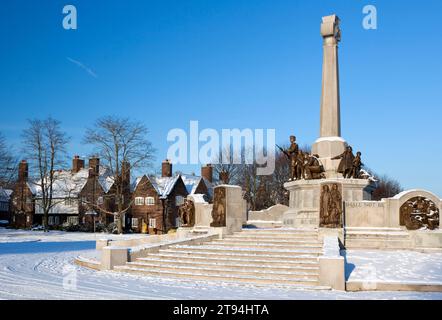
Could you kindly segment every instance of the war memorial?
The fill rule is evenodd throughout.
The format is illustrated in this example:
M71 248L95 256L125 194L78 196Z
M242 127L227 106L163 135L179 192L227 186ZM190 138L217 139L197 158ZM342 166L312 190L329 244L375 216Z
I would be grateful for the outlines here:
M351 137L341 137L339 82L338 45L341 39L340 20L336 15L322 17L320 32L323 39L322 87L318 138L311 147L311 154L302 152L296 143L303 138L295 134L290 137L290 147L284 151L291 160L291 174L284 186L289 193L289 206L277 205L261 212L248 212L240 186L222 184L215 187L213 203L206 202L202 196L190 195L180 210L182 225L176 233L145 238L141 240L97 241L97 248L101 253L101 261L94 261L78 257L77 264L95 269L186 279L289 286L309 290L389 290L442 291L442 285L433 285L402 283L387 283L368 286L357 282L347 283L345 277L345 258L341 253L342 249L370 249L382 251L386 249L403 250L413 250L430 253L442 251L442 233L439 219L442 208L442 199L429 191L416 189L404 191L391 198L373 201L371 195L376 186L376 179L362 168L364 149L351 144ZM247 224L255 226L247 228Z

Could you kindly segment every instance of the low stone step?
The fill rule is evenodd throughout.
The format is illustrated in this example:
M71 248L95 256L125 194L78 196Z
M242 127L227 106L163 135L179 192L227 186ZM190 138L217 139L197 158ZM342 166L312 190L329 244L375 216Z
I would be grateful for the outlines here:
M263 235L257 234L234 234L227 237L225 238L232 239L239 239L260 240L267 240L296 241L300 240L300 241L304 240L305 241L309 240L316 241L318 240L318 235L271 235L267 234Z
M214 267L194 266L188 266L177 264L167 264L140 262L129 262L127 265L131 267L142 268L149 271L153 269L172 272L183 272L211 274L217 275L224 274L258 276L258 277L265 276L277 279L313 280L318 280L318 272L314 273L308 273L300 271L284 271L272 269L263 270L255 268L251 268L247 270L218 266Z
M249 259L272 260L280 260L293 261L309 259L313 259L318 260L318 254L301 253L297 254L289 253L280 253L268 254L265 252L261 252L258 254L251 252L247 250L233 251L229 251L223 252L219 250L211 251L201 249L190 250L184 249L160 249L159 252L163 254L164 253L179 254L187 256L199 255L202 256L208 256L220 258L228 258Z
M187 251L202 251L224 253L246 253L260 255L260 254L267 255L278 255L282 254L289 255L307 255L305 254L314 255L318 255L322 253L322 249L296 249L298 248L290 249L260 248L234 247L227 247L212 245L208 245L204 244L202 245L176 245L169 247L175 249L183 249Z
M292 249L297 248L301 249L305 248L309 249L310 248L322 248L322 246L318 244L287 244L271 243L251 242L229 241L220 240L211 243L211 245L230 247L236 247L256 249L268 248L283 249Z
M246 238L234 238L226 237L228 238L212 240L214 241L211 243L218 243L222 242L229 243L238 243L261 244L272 244L289 245L293 245L293 246L309 244L310 245L319 245L323 246L321 242L315 239L292 239L288 240L280 239L272 239L250 238L252 239Z
M391 233L387 234L381 233L346 233L345 236L346 239L362 239L360 240L367 239L393 239L391 240L398 239L409 239L409 235L406 233Z
M163 259L176 259L177 261L202 262L210 262L208 263L218 262L226 264L235 264L258 265L278 265L291 267L292 266L318 266L318 258L315 256L294 257L292 256L288 257L284 256L280 258L276 256L268 256L270 257L251 255L229 254L203 253L179 251L169 250L171 251L163 251L160 253L153 253L148 255L148 257L138 259L149 259L149 257Z
M245 275L217 274L212 274L200 272L186 272L182 271L178 272L152 269L153 270L147 270L143 268L138 268L127 265L125 266L118 266L114 268L115 271L132 273L150 276L158 276L163 278L166 277L182 279L189 279L211 281L221 281L251 283L278 285L288 285L307 286L312 287L312 289L325 289L328 287L319 287L319 280L301 279L276 278L268 275L262 277Z
M240 232L236 232L232 234L234 235L261 236L265 236L286 237L294 237L313 236L317 236L318 232L314 231L298 232L272 232L254 231L250 231L244 232L246 231L242 231Z
M252 269L263 270L274 270L288 272L304 272L310 274L318 274L319 270L319 266L318 263L311 263L306 266L301 263L300 264L294 263L287 263L283 261L277 261L277 263L262 262L253 264L246 261L237 261L214 259L211 261L207 259L198 261L197 259L189 260L174 256L170 257L163 257L150 256L143 258L139 258L134 262L147 263L151 264L153 263L163 265L171 265L169 264L193 267L217 267L230 268L236 270L248 270Z
M377 248L385 249L389 248L394 249L409 249L411 246L410 240L383 240L379 239L375 240L359 239L347 239L345 242L345 246L347 249L370 248L376 249Z

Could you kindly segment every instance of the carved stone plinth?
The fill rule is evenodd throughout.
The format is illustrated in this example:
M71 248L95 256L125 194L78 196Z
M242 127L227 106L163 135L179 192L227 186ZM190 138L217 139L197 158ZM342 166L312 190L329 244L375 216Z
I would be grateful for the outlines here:
M220 185L214 188L214 198L212 212L212 221L210 225L211 227L222 228L226 228L227 235L234 232L241 231L242 225L246 223L246 203L242 196L242 190L240 186L226 185Z
M283 215L283 221L286 226L301 228L312 228L325 226L321 221L320 215L321 207L321 191L324 185L332 186L333 184L337 184L341 197L342 201L355 201L370 200L372 191L374 190L374 186L371 181L364 179L352 179L337 178L333 179L304 180L288 182L283 185L289 192L289 209ZM345 208L342 204L341 208ZM335 209L334 214L337 214Z
M312 146L312 154L318 154L320 162L324 166L325 174L326 178L341 178L342 174L337 172L340 160L332 160L331 158L336 156L342 154L347 146L347 142L343 138L339 137L321 137L323 138L318 138Z

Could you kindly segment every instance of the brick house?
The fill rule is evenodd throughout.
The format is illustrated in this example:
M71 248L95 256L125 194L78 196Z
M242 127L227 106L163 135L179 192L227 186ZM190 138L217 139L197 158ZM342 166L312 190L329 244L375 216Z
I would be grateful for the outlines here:
M178 207L183 203L186 196L193 193L200 193L205 194L209 200L212 194L212 188L211 184L212 178L212 166L204 166L201 173L206 176L200 177L189 175L172 175L172 164L166 159L162 164L162 171L161 176L152 176L144 175L136 179L132 186L132 209L130 214L132 230L136 232L164 233L171 229L179 226L179 222Z

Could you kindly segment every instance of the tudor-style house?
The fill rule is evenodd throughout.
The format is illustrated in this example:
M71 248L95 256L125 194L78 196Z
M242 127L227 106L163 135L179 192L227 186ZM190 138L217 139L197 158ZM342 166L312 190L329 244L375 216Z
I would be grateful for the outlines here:
M161 176L154 176L144 175L136 179L132 186L132 209L130 214L132 230L139 232L155 234L165 233L172 228L176 228L180 225L178 211L178 207L183 203L186 196L190 194L204 194L210 201L212 194L212 173L213 168L209 165L201 167L202 176L186 175L179 174L172 176L172 164L166 159L162 164L162 171Z

